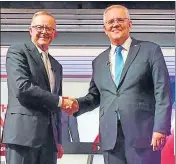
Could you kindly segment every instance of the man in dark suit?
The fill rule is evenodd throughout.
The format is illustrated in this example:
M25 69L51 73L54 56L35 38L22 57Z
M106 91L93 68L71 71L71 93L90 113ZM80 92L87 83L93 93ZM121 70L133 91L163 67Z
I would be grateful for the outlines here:
M90 84L89 93L84 97L76 99L79 105L79 111L73 115L78 116L94 109L100 105L99 119L100 129L100 137L101 147L103 151L105 164L160 164L161 156L161 149L164 145L166 141L166 136L170 134L171 118L171 94L169 76L161 49L157 44L147 41L136 40L130 37L130 31L132 24L129 14L128 9L120 5L114 5L107 8L104 12L104 29L106 34L109 38L111 44L109 48L103 52L93 60L93 72ZM73 105L77 104L73 98Z
M7 145L6 158L8 164L56 164L57 160L57 150L59 153L59 157L61 157L63 153L61 142L61 110L60 108L63 104L61 94L62 96L62 67L48 52L49 45L56 36L56 22L54 17L50 14L44 11L40 11L35 13L32 19L30 30L31 41L30 42L17 45L13 45L8 49L6 63L8 90L8 106L3 133L3 137L2 142Z

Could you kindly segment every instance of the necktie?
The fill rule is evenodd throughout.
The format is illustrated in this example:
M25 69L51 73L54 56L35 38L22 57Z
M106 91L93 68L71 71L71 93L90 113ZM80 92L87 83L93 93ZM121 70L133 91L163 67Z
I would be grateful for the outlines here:
M115 82L117 86L118 86L118 85L120 81L121 74L123 69L124 64L122 55L121 50L122 52L122 47L121 46L117 46L115 52Z
M55 83L55 79L51 68L51 64L49 59L48 54L47 54L44 52L42 52L43 60L45 67L49 80L50 84L51 92L53 92L54 87Z
M121 50L122 52L122 48L123 47L119 46L117 48L116 46L115 54L116 52L115 57L115 82L118 87L120 80L120 79L124 64L122 55ZM117 115L117 119L120 120L120 114L118 110Z

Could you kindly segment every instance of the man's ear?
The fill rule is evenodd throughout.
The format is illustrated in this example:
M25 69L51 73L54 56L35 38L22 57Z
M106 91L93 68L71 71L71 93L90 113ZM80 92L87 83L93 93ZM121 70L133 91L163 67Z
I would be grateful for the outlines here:
M54 40L58 35L58 31L55 30L54 33Z
M130 30L132 27L132 21L130 19L129 24Z
M104 31L107 36L106 28L107 27L103 26Z
M32 35L32 28L30 26L29 31L31 37Z

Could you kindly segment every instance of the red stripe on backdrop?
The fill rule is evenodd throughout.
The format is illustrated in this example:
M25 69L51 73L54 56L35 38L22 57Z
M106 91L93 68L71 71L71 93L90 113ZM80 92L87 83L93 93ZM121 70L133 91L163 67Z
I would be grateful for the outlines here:
M2 79L7 78L7 75L0 75L1 80Z
M0 144L0 156L5 156L5 144Z
M163 149L162 151L161 158L161 164L174 164L174 163L176 156L174 156L174 134L172 133L168 138L166 144Z
M0 116L0 126L3 127L4 127L4 122L2 118Z

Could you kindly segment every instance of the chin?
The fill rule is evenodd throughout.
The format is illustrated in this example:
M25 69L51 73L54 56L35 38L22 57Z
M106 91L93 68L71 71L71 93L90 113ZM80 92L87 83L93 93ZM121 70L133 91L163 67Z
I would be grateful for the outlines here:
M38 43L41 45L48 45L49 43L49 41L39 41Z
M114 40L118 40L121 39L121 35L115 35L111 38Z

